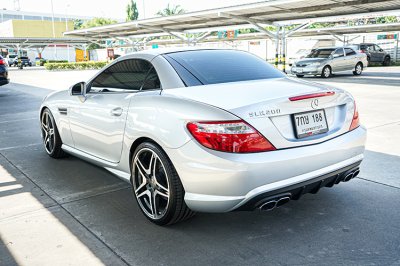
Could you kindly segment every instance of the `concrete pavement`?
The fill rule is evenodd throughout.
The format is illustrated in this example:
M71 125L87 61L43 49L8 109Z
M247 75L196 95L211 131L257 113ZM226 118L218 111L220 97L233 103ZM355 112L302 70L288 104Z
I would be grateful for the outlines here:
M305 195L301 200L292 202L271 212L239 212L223 214L198 214L188 221L168 227L158 227L148 222L137 207L128 185L104 170L72 157L61 160L50 159L45 153L41 144L37 113L42 97L53 89L64 86L60 78L64 74L65 79L84 79L88 73L59 72L54 75L42 70L32 70L24 78L25 72L10 71L12 83L0 88L0 265L221 265L225 264L238 265L270 264L275 265L400 265L400 146L397 141L400 131L400 68L371 68L361 77L342 75L326 80L312 77L306 80L329 84L347 89L356 97L362 122L369 130L366 157L359 177L329 189L325 188L315 195ZM47 84L60 84L53 87L34 80L31 75L45 79Z

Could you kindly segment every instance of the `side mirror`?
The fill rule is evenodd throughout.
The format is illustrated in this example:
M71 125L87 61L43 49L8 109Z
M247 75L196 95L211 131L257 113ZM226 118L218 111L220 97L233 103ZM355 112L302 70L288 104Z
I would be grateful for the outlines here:
M378 50L381 52L383 52L383 49Z
M80 82L70 87L70 95L73 96L84 96L86 93L86 83L84 82Z

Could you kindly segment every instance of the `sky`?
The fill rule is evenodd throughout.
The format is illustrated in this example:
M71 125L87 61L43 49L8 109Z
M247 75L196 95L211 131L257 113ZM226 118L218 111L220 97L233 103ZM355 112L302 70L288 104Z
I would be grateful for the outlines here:
M63 14L96 17L103 17L112 18L120 20L124 20L126 16L126 7L130 0L116 0L112 1L108 0L53 0L54 14ZM214 8L257 2L261 0L176 0L136 0L139 12L139 20L145 17L147 18L154 17L158 11L166 7L169 2L172 5L179 5L187 11L195 11ZM51 0L19 0L21 11L51 13ZM0 9L7 8L5 9L14 10L14 0L0 0ZM143 5L145 11L143 13Z

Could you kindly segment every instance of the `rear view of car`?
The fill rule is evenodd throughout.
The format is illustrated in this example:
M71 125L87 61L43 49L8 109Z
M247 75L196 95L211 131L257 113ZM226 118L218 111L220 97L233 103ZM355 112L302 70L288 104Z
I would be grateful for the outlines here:
M8 72L6 59L4 59L1 55L0 58L0 86L3 85L7 84L9 83Z
M27 57L23 56L22 58L21 56L21 64L24 66L32 66L32 64L31 60Z
M88 82L77 83L67 91L54 92L44 100L40 113L43 143L46 151L52 158L61 158L67 152L104 167L130 183L140 209L149 220L159 225L172 224L192 217L195 211L206 212L223 212L259 209L265 211L279 207L291 200L298 200L304 193L317 193L319 189L350 180L358 175L366 138L366 129L360 125L358 112L353 97L345 91L290 78L260 58L244 51L203 49L183 50L145 51L121 57L110 64Z

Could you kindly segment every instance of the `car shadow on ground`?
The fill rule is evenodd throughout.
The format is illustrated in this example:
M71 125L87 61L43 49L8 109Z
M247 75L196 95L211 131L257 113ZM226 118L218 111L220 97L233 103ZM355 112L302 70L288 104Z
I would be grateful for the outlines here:
M41 147L33 146L23 151L3 151L4 156L16 165L27 176L31 179L94 235L130 264L164 264L168 265L185 264L198 265L231 264L235 265L269 263L274 264L345 263L393 263L398 241L396 237L400 231L396 220L398 216L396 212L387 212L386 209L396 209L400 207L398 190L380 185L372 189L371 182L358 179L329 188L324 188L316 195L310 194L270 212L236 212L220 214L208 214L200 213L188 221L165 227L160 227L151 223L143 216L134 199L129 186L102 169L72 157L56 160L49 158ZM51 213L63 224L104 263L110 263L91 239L93 237L72 225L69 217L57 212ZM112 183L122 183L113 188ZM384 153L375 156L388 157Z

